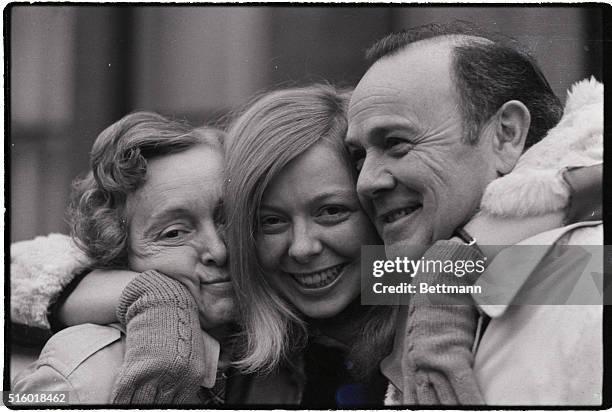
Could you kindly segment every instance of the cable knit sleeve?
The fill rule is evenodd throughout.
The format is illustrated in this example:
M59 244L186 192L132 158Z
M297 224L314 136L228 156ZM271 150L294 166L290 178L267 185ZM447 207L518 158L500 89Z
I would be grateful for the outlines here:
M118 404L192 404L201 402L198 392L207 372L216 372L219 347L205 346L198 316L198 309L194 299L184 285L177 281L155 271L146 271L130 282L122 294L117 312L118 319L126 327L127 347L123 365L113 391L112 402ZM216 356L204 356L205 350L216 350Z
M412 297L409 306L401 308L400 316L399 337L402 347L403 404L441 404L445 405L464 404L472 405L483 404L483 399L472 369L473 363L472 347L475 339L479 314L469 294L452 296L415 293ZM422 256L427 261L474 261L484 258L477 249L457 242L447 241L438 241ZM420 271L414 278L414 282L425 282L430 285L465 286L473 285L477 278L476 272L460 276L434 271ZM432 298L443 299L433 303Z

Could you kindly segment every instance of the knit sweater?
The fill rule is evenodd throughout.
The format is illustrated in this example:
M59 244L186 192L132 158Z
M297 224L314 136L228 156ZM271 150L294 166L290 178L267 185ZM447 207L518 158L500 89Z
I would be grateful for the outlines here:
M205 403L206 399L201 397L200 385L204 380L206 372L214 377L217 368L218 344L209 338L206 346L200 326L197 305L187 288L179 282L155 271L146 271L130 282L121 295L117 316L121 324L126 328L127 348L121 370L114 387L111 402L119 404L192 404ZM207 349L214 349L213 358L204 356Z
M385 400L385 404L483 404L482 398L472 370L473 359L472 350L475 341L479 314L469 294L463 295L435 295L419 293L417 287L417 293L411 295L409 305L400 307L394 344L394 349L391 355L382 361L381 368L384 374L395 382L402 382L402 388L397 388L390 383ZM457 242L441 240L429 248L423 256L423 260L448 261L476 261L484 258L482 253L476 248ZM425 281L430 285L443 284L449 286L466 286L473 285L478 276L477 272L467 273L461 277L434 270L420 272L413 278L413 282ZM428 269L436 269L434 264Z

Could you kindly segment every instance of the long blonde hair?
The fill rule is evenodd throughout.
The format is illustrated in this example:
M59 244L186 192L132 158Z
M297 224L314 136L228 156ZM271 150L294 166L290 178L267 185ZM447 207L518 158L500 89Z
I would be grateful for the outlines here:
M243 321L242 351L236 365L246 372L270 372L280 362L306 342L307 330L299 312L282 298L268 282L258 261L255 235L258 230L258 211L264 192L271 181L293 160L319 142L326 142L346 162L340 167L348 167L356 175L343 141L347 128L346 110L350 94L348 90L339 90L330 85L318 84L312 86L272 91L257 98L236 118L229 128L227 138L227 178L225 195L228 218L228 225L226 235L230 258L230 268ZM372 324L371 319L363 319L361 326Z

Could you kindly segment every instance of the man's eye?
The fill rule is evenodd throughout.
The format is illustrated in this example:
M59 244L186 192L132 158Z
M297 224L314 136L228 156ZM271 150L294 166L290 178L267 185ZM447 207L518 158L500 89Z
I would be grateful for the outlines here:
M414 145L404 139L395 137L387 137L384 144L385 150L389 151L393 154L403 155L409 151Z
M344 206L340 205L331 205L321 208L318 213L316 217L319 222L323 224L336 224L345 221L349 217L351 213L350 209Z

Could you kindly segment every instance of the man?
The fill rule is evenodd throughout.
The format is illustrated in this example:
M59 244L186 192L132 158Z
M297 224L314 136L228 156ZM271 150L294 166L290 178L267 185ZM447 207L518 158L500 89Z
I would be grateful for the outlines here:
M513 42L481 32L465 24L444 26L434 24L390 35L379 41L367 53L373 63L356 87L349 106L349 126L346 143L360 173L357 188L363 204L375 223L389 255L398 255L409 246L412 254L417 250L421 253L437 240L449 238L477 212L487 185L493 180L510 172L525 149L539 141L561 118L562 106L532 59ZM495 309L481 304L479 309L493 318L481 340L473 365L473 373L486 404L597 404L601 402L601 307L502 306ZM528 244L602 244L601 222L582 223L542 234L523 243ZM468 385L447 396L439 392L432 398L425 399L408 392L406 373L415 373L402 366L402 378L390 364L383 365L383 371L397 389L404 392L398 403L479 403L479 396L461 398L461 393ZM498 262L515 263L521 256L498 256L495 267L482 275L489 282L517 275L522 281L515 284L515 293L533 272L545 253L515 275ZM439 388L434 379L416 374L411 385ZM493 228L478 240L482 244L500 244ZM403 359L397 344L390 359ZM540 363L543 368L533 371L534 363ZM467 382L467 374L454 382Z

